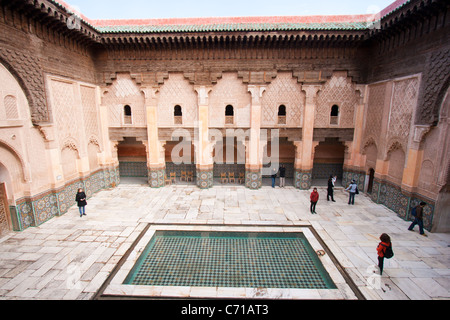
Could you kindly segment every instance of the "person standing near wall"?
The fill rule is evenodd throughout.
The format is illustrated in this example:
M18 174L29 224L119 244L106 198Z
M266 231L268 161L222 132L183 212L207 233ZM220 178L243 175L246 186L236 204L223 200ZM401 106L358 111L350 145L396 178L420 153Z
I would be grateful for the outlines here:
M277 175L277 170L274 168L272 172L271 179L272 177L272 188L275 188L276 177Z
M285 181L286 167L285 169L284 165L281 165L279 169L280 175L280 188L284 188L285 186Z
M331 200L334 202L337 202L334 199L334 190L333 192L334 186L334 180L333 176L329 176L331 177L328 180L327 197L327 201L329 201L331 196Z
M87 205L86 196L86 195L82 188L80 188L77 193L76 196L75 201L76 201L79 208L80 216L81 217L84 215L86 215L85 210L85 206Z
M349 191L349 200L348 204L354 205L354 203L355 195L359 193L357 185L355 180L352 180L351 184L349 186L346 190Z

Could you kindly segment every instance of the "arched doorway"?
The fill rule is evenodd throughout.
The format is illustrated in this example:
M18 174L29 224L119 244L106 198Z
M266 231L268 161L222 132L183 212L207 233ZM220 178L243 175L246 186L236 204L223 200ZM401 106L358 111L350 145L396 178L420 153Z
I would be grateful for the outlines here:
M274 165L275 163L277 171L276 186L280 186L280 173L279 169L283 167L285 171L285 186L294 186L294 182L295 168L294 170L296 148L293 142L289 141L288 138L283 137L278 139L278 146L272 145L272 141L268 141L268 142L264 149L264 153L263 166L268 169ZM263 186L269 186L272 184L272 180L270 174L268 174L263 176ZM271 172L267 170L266 173ZM279 154L275 154L276 151Z
M147 162L146 149L144 144L140 141L133 137L125 137L124 140L119 143L117 148L121 180L121 183L128 184L126 183L137 184L147 184L148 176Z
M345 145L337 139L327 139L319 143L315 150L312 177L312 184L316 186L326 186L330 175L337 176L336 186L342 185L344 159L345 155Z
M195 185L196 177L197 173L195 159L195 148L193 142L184 138L180 138L180 141L167 141L165 145L165 158L166 166L165 170L166 178L172 182L170 183L193 185Z

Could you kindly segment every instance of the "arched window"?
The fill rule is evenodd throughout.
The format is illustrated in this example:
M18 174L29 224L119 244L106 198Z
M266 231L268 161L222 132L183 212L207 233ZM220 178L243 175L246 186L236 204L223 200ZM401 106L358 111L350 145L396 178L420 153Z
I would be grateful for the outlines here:
M278 109L278 124L286 124L286 106L284 105L280 105Z
M339 122L339 106L337 105L333 105L331 109L330 122L331 125L337 125Z
M176 105L174 108L174 124L178 125L182 124L182 109L180 105Z
M124 108L124 124L132 124L132 111L130 106L129 105L125 105Z
M234 124L234 107L231 105L227 105L225 111L225 124Z

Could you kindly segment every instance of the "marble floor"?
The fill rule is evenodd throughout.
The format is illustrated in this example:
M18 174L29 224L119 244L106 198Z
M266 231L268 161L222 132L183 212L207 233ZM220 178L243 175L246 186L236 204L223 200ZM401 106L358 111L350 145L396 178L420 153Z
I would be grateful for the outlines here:
M317 248L323 248L326 253L327 264L340 270L334 276L337 280L345 278L342 285L338 285L339 291L331 294L327 292L267 290L262 295L260 289L227 290L218 288L155 288L154 296L209 297L228 297L284 299L349 299L362 298L370 300L422 300L450 298L450 234L434 234L428 233L428 237L419 236L418 229L414 232L407 231L409 224L385 207L375 204L365 195L357 196L354 207L347 205L347 193L340 187L335 192L336 202L326 202L326 188L319 188L320 198L315 215L309 214L309 192L287 187L282 189L265 186L259 190L249 190L242 186L218 185L211 189L201 190L192 185L176 185L160 189L154 189L125 181L115 189L101 191L88 201L87 216L80 218L77 208L73 207L65 215L51 220L37 228L31 228L19 233L11 232L0 239L0 299L45 299L83 300L96 298L100 294L117 294L119 283L114 280L126 274L121 268L131 268L133 259L137 259L142 243L152 230L160 228L243 230L256 228L260 231L278 231L291 228L298 228L312 233L311 240ZM388 233L391 237L395 254L394 258L385 261L385 269L381 278L376 272L377 255L376 248L381 233ZM153 293L147 288L145 295Z

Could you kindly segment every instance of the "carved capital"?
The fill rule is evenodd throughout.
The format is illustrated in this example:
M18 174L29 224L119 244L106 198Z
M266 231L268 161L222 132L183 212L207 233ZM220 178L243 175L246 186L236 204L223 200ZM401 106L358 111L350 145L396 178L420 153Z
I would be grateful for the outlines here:
M197 92L198 96L198 102L199 106L202 105L209 105L209 92L212 91L212 86L195 86L194 89Z
M256 85L250 85L248 86L248 90L251 94L252 98L252 104L261 104L261 99L263 94L266 90L266 86Z
M423 139L428 132L430 132L431 128L431 126L429 125L416 125L414 128L414 133L413 142L418 143L422 142Z
M306 95L306 102L307 104L311 104L314 103L315 100L319 91L321 90L322 86L320 85L303 85L302 87L302 91L304 91Z
M159 93L159 88L157 87L141 87L140 90L140 92L144 93L144 94L146 101L147 104L149 100L150 101L156 99L157 95L158 91Z

